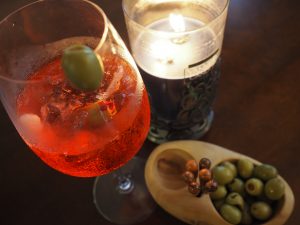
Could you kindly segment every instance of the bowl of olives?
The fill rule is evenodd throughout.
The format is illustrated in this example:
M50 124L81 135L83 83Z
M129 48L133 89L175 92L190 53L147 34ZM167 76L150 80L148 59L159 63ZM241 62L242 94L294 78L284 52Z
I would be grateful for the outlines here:
M266 164L257 164L246 158L242 158L235 160L227 160L214 167L213 170L214 178L218 184L218 187L216 191L210 194L213 204L224 220L231 224L261 224L270 221L282 207L282 201L284 201L285 189L285 184L282 178L279 177L277 169L274 166Z
M294 195L288 183L278 174L278 170L274 167L260 162L249 157L213 144L199 141L174 141L160 145L154 149L147 161L145 169L145 180L150 193L159 206L178 219L189 224L214 225L246 224L277 225L281 225L285 223L293 211L294 205ZM207 194L192 194L182 175L186 172L186 162L195 160L198 161L203 158L208 158L211 162L210 168L213 178L218 184L218 186L215 191ZM198 177L195 183L201 183Z

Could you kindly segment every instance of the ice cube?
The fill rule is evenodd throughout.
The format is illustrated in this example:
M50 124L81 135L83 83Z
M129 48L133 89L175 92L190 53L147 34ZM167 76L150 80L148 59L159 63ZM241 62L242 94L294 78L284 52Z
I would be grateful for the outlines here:
M41 120L39 116L35 114L24 114L19 117L19 118L21 126L26 130L30 132L32 132L36 133L42 130L43 126L41 122Z
M101 98L101 100L105 100L109 98L115 91L119 89L120 83L121 80L124 74L124 70L122 66L119 66L117 71L113 74L113 77L108 87L104 93L102 93Z
M54 123L60 121L61 119L61 113L59 107L50 103L48 103L41 107L41 114L43 121L50 123Z
M48 95L46 101L45 99L46 104L43 105L40 110L41 114L41 120L51 124L61 122L68 118L70 113L77 107L80 107L82 104L77 98L73 96L72 90L66 89L64 85L63 84L59 84L52 87L52 92L49 96Z
M65 83L53 86L52 91L45 101L46 103L42 106L40 110L41 116L41 120L49 124L57 125L66 127L75 130L81 129L82 127L87 125L88 121L89 113L89 106L99 103L99 107L100 106L105 105L106 107L103 111L108 111L107 107L111 110L108 112L112 115L111 111L115 111L115 107L109 107L110 105L106 103L110 102L112 101L103 101L103 102L98 100L99 91L91 92L84 92L74 89ZM122 98L120 98L120 103L122 103ZM104 103L100 105L100 102Z

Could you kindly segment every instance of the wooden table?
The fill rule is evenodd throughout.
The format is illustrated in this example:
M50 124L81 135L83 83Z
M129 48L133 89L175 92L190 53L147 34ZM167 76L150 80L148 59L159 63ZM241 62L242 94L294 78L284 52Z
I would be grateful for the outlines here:
M300 39L300 2L296 0L232 0L230 4L222 55L222 74L217 97L214 105L215 117L211 130L202 140L216 144L248 155L261 161L275 165L291 186L295 194L296 202L300 194L300 180L298 176L300 171L299 153L300 149ZM66 176L55 171L47 166L33 154L21 139L10 121L2 106L0 108L0 224L7 225L27 224L34 225L69 225L111 224L98 214L93 204L92 193L93 179L83 179ZM126 43L128 42L121 6L121 0L98 0L96 1L102 7ZM158 207L151 217L141 224L146 225L179 225L184 223L177 220ZM26 0L0 0L0 18L4 18L8 13L26 3L32 1ZM299 224L300 218L300 205L296 204L294 212L287 224L292 225ZM145 157L152 152L154 145L146 141L144 150L139 154Z

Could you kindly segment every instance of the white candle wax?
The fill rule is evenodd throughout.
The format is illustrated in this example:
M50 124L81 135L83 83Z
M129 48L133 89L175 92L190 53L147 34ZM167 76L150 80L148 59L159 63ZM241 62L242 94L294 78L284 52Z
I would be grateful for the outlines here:
M134 56L138 65L146 72L154 76L167 79L179 79L191 77L203 73L213 66L219 55L219 51L209 60L201 65L191 66L211 56L217 50L216 37L214 33L209 27L205 27L205 25L202 21L186 17L182 17L182 22L177 16L172 24L171 17L162 19L148 25L135 41L132 47Z

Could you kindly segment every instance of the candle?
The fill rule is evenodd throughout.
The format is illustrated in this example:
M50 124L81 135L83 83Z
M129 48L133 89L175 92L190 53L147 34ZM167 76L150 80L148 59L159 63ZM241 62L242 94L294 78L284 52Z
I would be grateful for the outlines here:
M215 54L206 64L194 65L213 55L216 51L216 45L217 38L212 29L205 27L205 23L199 20L187 17L181 16L183 15L171 13L168 18L164 18L154 22L145 27L145 32L142 32L132 45L133 53L138 65L145 71L148 73L161 78L170 79L179 79L191 77L203 73L215 64L219 54ZM155 35L150 31L155 30ZM193 32L201 29L201 32Z
M206 133L210 128L213 118L212 104L214 100L218 81L220 74L220 56L228 4L228 0L123 0L123 6L132 52L136 62L139 67L150 98L151 108L151 124L148 139L159 144L170 140L187 139L198 139Z

